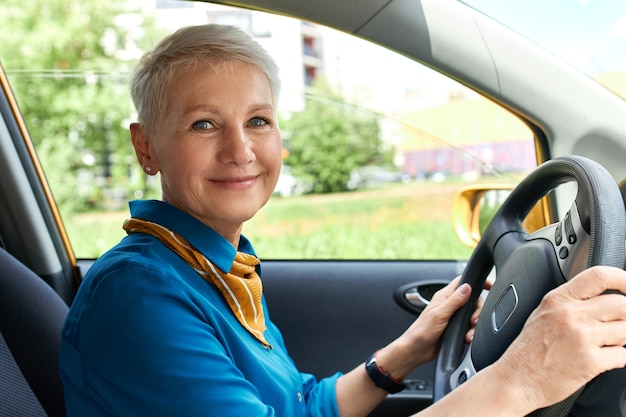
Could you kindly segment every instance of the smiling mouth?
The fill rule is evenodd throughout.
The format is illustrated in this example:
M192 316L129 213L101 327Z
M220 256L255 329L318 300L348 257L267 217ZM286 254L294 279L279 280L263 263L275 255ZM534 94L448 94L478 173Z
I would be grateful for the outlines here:
M235 178L231 178L212 180L213 183L222 188L232 190L244 190L252 187L256 182L259 176L247 176L249 177Z

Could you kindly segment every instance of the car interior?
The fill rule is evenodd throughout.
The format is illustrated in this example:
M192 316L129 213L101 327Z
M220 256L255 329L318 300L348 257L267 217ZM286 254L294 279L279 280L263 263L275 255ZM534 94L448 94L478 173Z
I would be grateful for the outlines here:
M287 16L324 25L395 51L456 81L508 111L525 124L532 136L537 167L516 187L494 183L472 185L456 195L453 213L444 213L458 222L456 234L472 250L471 257L444 259L393 259L270 259L263 261L264 290L274 321L283 332L289 352L300 369L320 377L353 368L383 344L393 339L415 320L434 292L462 273L478 288L498 270L499 288L517 280L515 273L529 265L541 265L541 293L530 284L522 313L514 318L510 331L494 336L481 329L473 352L462 345L469 309L457 314L443 338L440 358L419 368L407 380L408 390L389 396L370 417L407 416L423 409L455 388L453 381L465 380L465 364L475 372L495 360L515 336L541 295L555 286L554 276L569 278L586 266L608 264L626 268L626 225L623 221L626 208L626 132L623 121L626 116L626 102L504 27L463 2L454 0L310 0L224 0L207 2ZM84 274L96 259L76 256L32 141L26 121L9 87L9 78L0 65L0 263L0 416L65 416L65 405L58 364L61 326ZM533 417L626 417L626 370L617 370L596 379L567 403L535 413ZM480 225L481 206L488 192L501 189L509 193L491 223ZM562 244L555 238L564 230L576 234L577 242ZM486 304L496 312L494 297Z
M11 255L4 249L0 247L0 376L0 390L3 394L0 403L0 415L57 416L65 416L65 405L58 363L61 328L69 307L57 293L36 274ZM595 389L611 392L615 390L615 396L619 395L624 372L613 372L599 384L595 384ZM414 390L419 390L424 381L414 380L408 383L414 385ZM625 189L623 181L620 186L623 203L626 207ZM318 316L317 321L332 320L333 312L330 312L328 320ZM291 293L295 290L288 287L282 289ZM594 403L593 395L590 395L590 403ZM604 415L614 414L604 414L608 410L600 408ZM460 331L449 333L459 335ZM608 408L609 413L616 411Z

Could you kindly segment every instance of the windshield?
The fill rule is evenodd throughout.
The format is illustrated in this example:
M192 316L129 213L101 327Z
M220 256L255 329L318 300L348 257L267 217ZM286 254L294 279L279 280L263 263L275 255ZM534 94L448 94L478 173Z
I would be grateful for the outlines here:
M524 1L514 0L465 0L464 2L518 32L613 91L626 100L626 78L624 74L626 66L626 2L622 0L528 0Z

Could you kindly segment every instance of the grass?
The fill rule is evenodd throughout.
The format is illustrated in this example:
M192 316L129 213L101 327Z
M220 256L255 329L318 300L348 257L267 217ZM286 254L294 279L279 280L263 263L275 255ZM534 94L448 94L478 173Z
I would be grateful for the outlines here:
M244 234L252 241L259 256L264 259L466 259L472 251L460 243L451 225L452 197L458 185L415 183L406 185L400 185L381 190L371 190L337 194L283 198L274 197L253 219L244 226ZM116 243L125 235L121 225L128 215L126 210L112 212L93 212L77 215L65 221L75 252L79 258L95 258Z

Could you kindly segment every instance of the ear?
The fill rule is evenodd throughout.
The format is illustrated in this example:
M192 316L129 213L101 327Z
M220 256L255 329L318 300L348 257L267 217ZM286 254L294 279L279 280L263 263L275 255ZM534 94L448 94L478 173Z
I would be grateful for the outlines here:
M140 123L131 123L130 126L131 139L139 163L146 174L151 175L155 175L159 170L158 163L152 156L150 144L148 136L143 127Z

